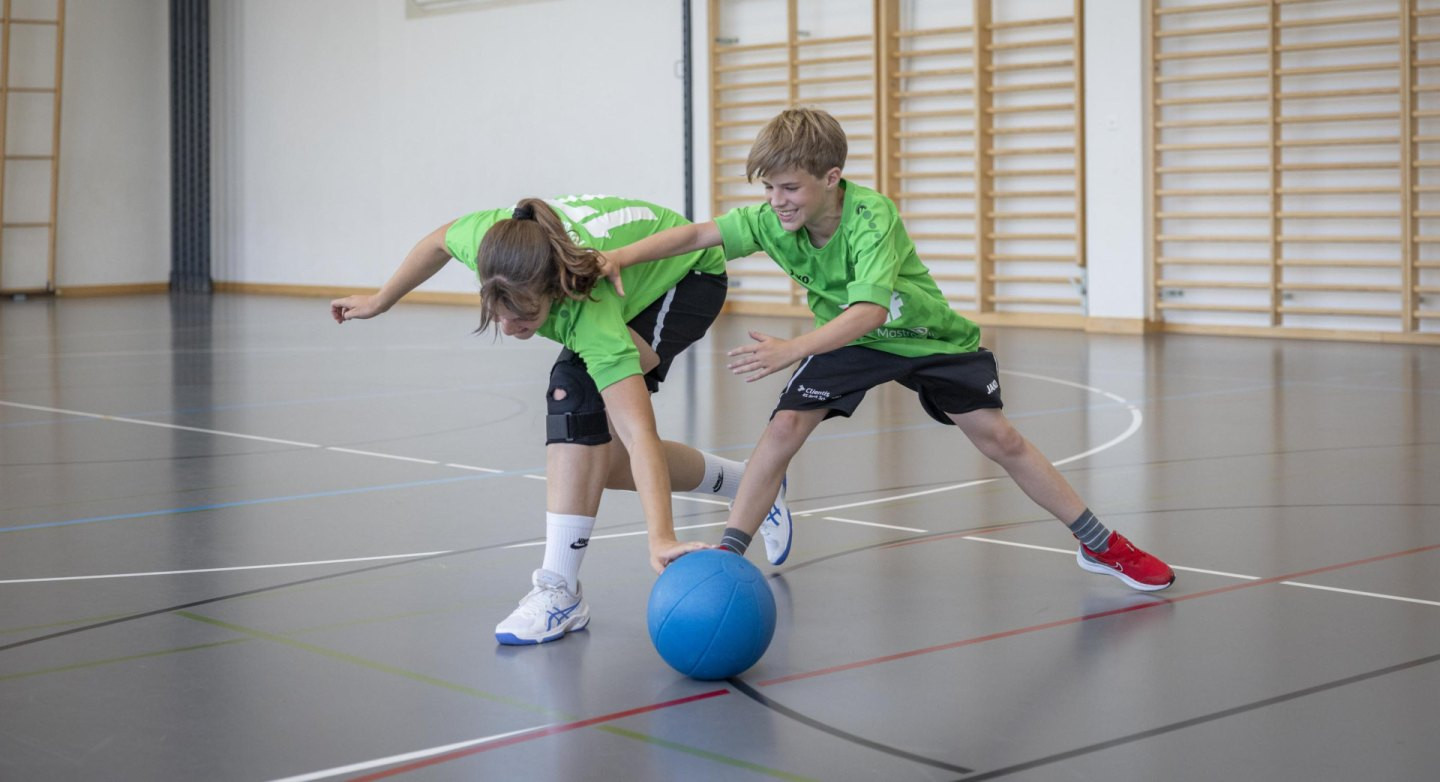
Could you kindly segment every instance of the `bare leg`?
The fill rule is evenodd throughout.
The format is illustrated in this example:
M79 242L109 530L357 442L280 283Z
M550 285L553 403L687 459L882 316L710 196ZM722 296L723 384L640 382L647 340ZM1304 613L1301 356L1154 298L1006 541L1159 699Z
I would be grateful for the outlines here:
M950 417L981 452L1004 469L1027 496L1067 526L1078 518L1086 509L1086 504L1047 458L1013 426L999 409L982 409Z
M727 525L739 529L752 536L756 534L775 500L789 463L819 423L824 420L827 410L822 409L802 411L781 410L775 413L761 437L747 464Z
M662 441L673 491L686 492L699 485L704 476L705 467L703 454L693 447L673 441ZM628 454L618 439L610 443L609 463L604 488L635 490Z

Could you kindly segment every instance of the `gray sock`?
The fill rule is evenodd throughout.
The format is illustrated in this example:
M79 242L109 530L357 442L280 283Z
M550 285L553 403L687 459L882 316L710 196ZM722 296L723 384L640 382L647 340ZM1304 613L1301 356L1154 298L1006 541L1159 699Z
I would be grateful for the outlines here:
M728 549L742 556L746 553L748 547L752 541L752 536L736 528L728 527L724 531L719 545L723 548Z
M1074 536L1087 548L1096 553L1102 553L1108 550L1108 542L1111 532L1098 519L1088 507L1075 521L1067 525Z

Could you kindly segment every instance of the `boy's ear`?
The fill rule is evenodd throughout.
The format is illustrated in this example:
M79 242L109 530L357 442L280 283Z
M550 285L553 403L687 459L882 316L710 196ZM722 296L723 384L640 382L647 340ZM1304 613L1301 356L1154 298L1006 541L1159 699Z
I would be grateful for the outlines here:
M826 174L824 179L827 189L833 189L838 183L842 177L842 173L840 167L832 167Z

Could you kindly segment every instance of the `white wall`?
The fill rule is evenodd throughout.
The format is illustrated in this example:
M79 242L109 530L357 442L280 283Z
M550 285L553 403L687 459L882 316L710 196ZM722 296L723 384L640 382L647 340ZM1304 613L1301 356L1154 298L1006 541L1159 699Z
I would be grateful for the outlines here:
M419 237L441 223L470 210L504 205L522 196L597 191L645 197L680 210L683 202L679 3L659 0L548 0L406 20L403 0L243 0L214 4L217 151L216 280L318 286L377 286ZM1086 21L1090 316L1141 319L1146 311L1141 4L1132 0L1091 0ZM706 2L693 0L696 119L696 212L708 216ZM426 286L426 290L469 292L475 286L457 263Z
M1088 315L1094 318L1142 319L1146 314L1146 245L1147 239L1145 141L1145 53L1142 48L1148 30L1144 28L1145 4L1134 0L1090 0L1086 3L1085 40L1086 223Z
M678 3L653 0L549 0L407 20L402 0L247 0L213 4L217 47L216 124L221 136L217 180L223 199L214 276L219 281L325 286L379 286L417 239L438 225L471 210L507 205L524 196L598 191L650 199L678 210L683 207L682 86L678 77L681 13ZM425 288L463 293L475 285L456 263Z
M70 0L66 6L57 251L57 287L168 282L170 262L169 109L168 0Z

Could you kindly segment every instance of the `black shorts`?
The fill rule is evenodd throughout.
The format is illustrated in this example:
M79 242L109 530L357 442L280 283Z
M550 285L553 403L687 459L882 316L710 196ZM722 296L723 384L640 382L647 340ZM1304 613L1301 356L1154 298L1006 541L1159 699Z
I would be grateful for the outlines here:
M939 423L954 424L948 414L964 414L978 409L1003 407L997 366L993 353L984 348L966 354L938 354L915 358L900 356L861 346L847 346L804 359L792 375L774 411L827 409L827 417L852 415L869 389L893 380L917 392L923 409Z
M643 376L648 388L654 394L664 380L675 357L703 336L722 310L728 287L727 276L692 271L662 296L635 316L627 325L649 344L659 357L659 364ZM555 363L584 361L568 348L563 348Z

